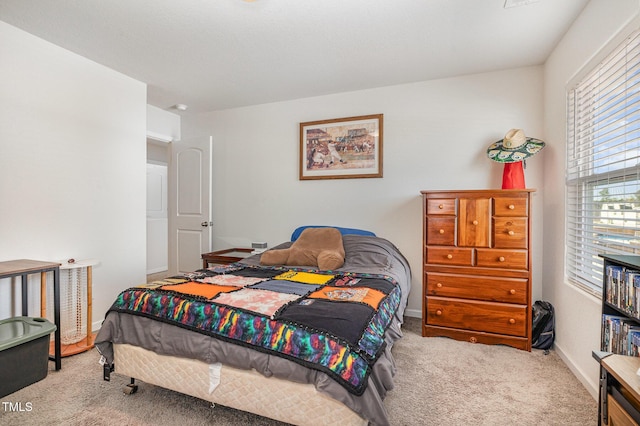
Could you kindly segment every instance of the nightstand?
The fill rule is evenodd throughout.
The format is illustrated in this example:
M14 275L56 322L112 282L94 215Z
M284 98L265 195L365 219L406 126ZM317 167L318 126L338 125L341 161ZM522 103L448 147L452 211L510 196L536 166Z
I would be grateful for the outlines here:
M210 264L217 265L224 264L228 264L240 261L252 255L253 249L249 248L229 248L231 249L226 249L202 254L201 257L203 261L203 268L208 268Z

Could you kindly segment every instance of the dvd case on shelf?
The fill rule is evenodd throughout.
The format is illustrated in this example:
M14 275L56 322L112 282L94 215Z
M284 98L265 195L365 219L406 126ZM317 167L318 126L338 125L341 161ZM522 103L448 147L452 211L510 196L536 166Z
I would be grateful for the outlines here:
M624 255L603 255L604 262L603 302L601 332L601 350L612 353L633 356L640 356L640 256Z

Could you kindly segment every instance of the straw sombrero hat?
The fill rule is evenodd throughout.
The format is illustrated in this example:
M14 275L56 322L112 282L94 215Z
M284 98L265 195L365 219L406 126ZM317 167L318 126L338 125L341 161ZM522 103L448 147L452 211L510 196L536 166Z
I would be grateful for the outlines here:
M487 150L487 156L492 160L502 163L510 163L522 161L534 155L544 148L545 144L543 141L533 138L526 137L523 130L519 129L511 129L504 138L490 145Z

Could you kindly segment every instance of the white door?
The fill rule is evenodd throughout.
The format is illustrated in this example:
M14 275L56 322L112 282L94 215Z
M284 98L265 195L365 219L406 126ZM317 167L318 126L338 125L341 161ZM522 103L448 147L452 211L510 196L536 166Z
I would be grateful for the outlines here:
M172 143L170 172L171 190L172 201L169 242L169 267L171 273L180 273L193 271L202 267L201 254L211 251L211 197L212 137L202 137Z

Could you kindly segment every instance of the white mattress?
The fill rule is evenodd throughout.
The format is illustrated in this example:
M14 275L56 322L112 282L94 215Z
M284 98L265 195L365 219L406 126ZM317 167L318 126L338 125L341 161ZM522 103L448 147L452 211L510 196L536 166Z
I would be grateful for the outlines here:
M253 370L245 370L224 366L220 369L220 383L210 394L210 366L202 361L172 356L159 355L152 351L128 344L113 344L115 373L127 376L148 383L189 395L214 403L297 425L366 425L367 421L362 418L343 404L316 390L313 384L296 383L273 377L266 377Z

